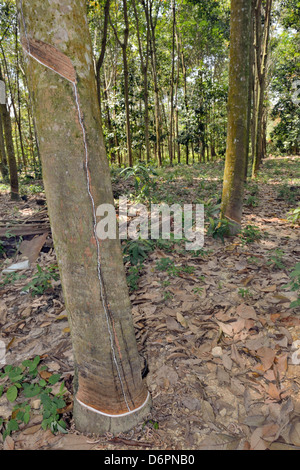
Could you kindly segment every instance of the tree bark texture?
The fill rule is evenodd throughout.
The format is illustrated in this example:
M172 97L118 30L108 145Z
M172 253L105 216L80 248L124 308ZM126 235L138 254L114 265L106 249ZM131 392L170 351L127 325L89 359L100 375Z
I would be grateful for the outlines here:
M230 224L230 233L234 234L238 232L241 224L244 186L248 132L248 110L249 66L250 31L251 15L251 2L248 0L232 0L231 5L230 59L229 78L228 113L227 144L223 185L221 216L229 220Z
M101 204L113 204L113 199L109 168L103 138L90 39L84 1L76 0L31 0L26 2L19 0L18 4L23 46L25 52L29 85L34 107L43 169L43 176L54 242L71 330L75 365L74 416L77 429L90 433L121 432L132 427L149 412L149 396L141 375L140 361L134 331L129 298L119 240L99 240L96 235L96 208Z

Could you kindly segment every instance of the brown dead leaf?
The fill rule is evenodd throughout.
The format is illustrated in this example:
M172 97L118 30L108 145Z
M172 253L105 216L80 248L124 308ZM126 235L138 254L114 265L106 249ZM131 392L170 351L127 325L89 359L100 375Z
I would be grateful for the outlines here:
M278 437L279 425L276 423L268 423L270 424L265 424L262 428L262 436L266 441L270 441L273 442Z
M281 379L285 376L288 366L288 353L283 353L278 357L276 359L276 363L277 369L279 373Z
M182 331L182 329L177 321L173 318L169 316L166 319L166 325L168 330L173 331Z
M216 323L218 324L223 333L228 335L229 336L233 336L233 328L231 324L226 324L222 322L218 321Z
M289 431L289 442L294 445L296 446L300 446L300 421L295 421L294 424L293 422Z
M277 286L275 285L270 285L266 287L259 289L263 292L275 292L277 290Z
M244 329L246 325L246 323L245 319L239 318L237 321L232 323L232 330L234 334L238 333Z
M241 355L239 353L237 348L235 344L232 344L231 347L231 358L235 363L241 367L244 366L244 362Z
M38 257L40 252L46 241L48 234L49 233L44 233L43 235L37 236L33 238L33 239L29 241L27 240L23 240L21 244L19 249L22 254L27 257L30 263L33 263Z
M245 304L242 304L238 306L236 312L239 317L246 319L252 319L256 320L257 318L256 313L253 307Z
M6 320L7 314L7 308L5 303L1 299L0 304L0 324L4 325Z
M9 436L7 436L4 442L3 446L3 450L14 450L15 446L14 440Z
M185 328L189 327L188 326L188 322L187 321L180 312L177 312L177 321Z
M38 425L31 426L25 429L23 432L24 435L31 435L37 433L41 428L41 424L36 424Z
M270 397L271 398L277 401L280 401L281 399L281 392L274 383L271 383L268 385L267 392Z
M45 380L46 380L52 376L52 374L45 370L43 370L39 372L40 377Z
M222 362L225 368L226 369L230 371L232 368L232 360L227 354L223 354L222 357Z
M281 315L277 313L278 314L271 314L270 317L271 320L274 324L281 316Z
M256 277L253 275L248 276L247 278L243 279L242 283L245 287Z
M251 436L250 441L250 445L252 450L266 450L267 448L267 444L263 439L263 429L264 428L260 427L256 429L255 430Z
M262 347L257 350L257 355L259 356L265 371L267 371L273 365L275 358L276 354L274 350L270 348L266 347Z

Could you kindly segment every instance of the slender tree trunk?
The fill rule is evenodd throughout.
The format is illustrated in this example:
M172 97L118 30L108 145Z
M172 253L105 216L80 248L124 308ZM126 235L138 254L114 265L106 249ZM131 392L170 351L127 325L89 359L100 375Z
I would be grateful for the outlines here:
M28 90L29 103L30 107L30 113L32 117L32 121L34 134L35 146L37 152L37 156L40 167L41 165L41 160L40 155L39 144L37 134L35 118L33 114L33 109L32 98L30 92L26 75L23 75L23 79L27 90ZM21 53L20 55L20 60L22 64L22 68L24 69L23 59L23 55Z
M231 5L230 61L229 72L228 120L227 145L223 185L223 189L221 211L221 217L228 219L230 223L230 233L235 234L240 230L242 214L247 144L248 134L248 123L247 125L248 113L249 63L251 8L250 0L232 0Z
M179 37L178 30L176 27L175 30L176 43L177 53L177 70L176 77L175 98L175 102L174 106L175 110L175 136L177 152L177 158L179 164L181 161L181 152L179 140L179 119L178 98L179 79L180 75L180 50Z
M97 90L97 94L100 111L101 111L101 76L100 74L104 59L107 41L107 37L108 25L109 18L110 0L106 0L104 7L103 33L102 36L101 43L101 47L100 54L96 63L96 72Z
M1 112L0 115L0 169L3 180L6 181L8 178L9 174L8 169L8 165L4 140Z
M21 124L21 117L16 108L15 100L14 96L11 82L10 75L6 58L6 55L3 47L0 42L0 46L2 53L4 61L4 65L7 76L7 80L8 86L10 93L10 97L12 108L14 112L14 115L17 129L19 137L22 160L25 170L27 166L27 162L23 143L23 140ZM18 83L19 70L18 63L17 66L17 81ZM17 139L16 137L16 141L17 143ZM20 107L20 102L19 105Z
M19 190L18 175L16 159L14 145L13 141L12 128L11 117L6 104L0 104L0 111L4 134L5 137L6 149L9 171L10 180L11 200L19 200ZM0 69L0 80L4 81L1 68Z
M258 0L257 2L255 19L256 17L256 63L257 85L256 105L255 126L254 153L252 173L252 177L255 178L257 174L263 155L263 127L264 101L266 85L266 77L268 54L268 49L270 33L271 18L272 0L266 0L263 35L261 32L261 0Z
M102 133L92 53L85 4L79 0L64 0L46 3L41 0L18 1L19 12L22 19L22 42L27 58L27 70L36 118L42 161L44 182L54 242L71 330L75 365L74 410L75 426L82 432L101 434L108 431L116 433L133 428L149 411L149 397L141 376L140 363L133 326L128 292L119 240L98 238L96 229L98 209L102 204L109 204L108 208L113 208L113 197L109 170ZM38 53L39 62L35 60Z
M150 31L149 22L146 22L146 51L144 52L140 35L140 31L138 14L135 0L132 0L137 28L136 30L137 34L141 67L141 73L143 77L143 86L144 108L145 106L144 115L145 143L146 151L146 160L148 164L150 160L150 150L149 127L149 114L148 103L149 99L148 84L148 67L149 61L150 39ZM147 11L147 17L149 14L149 9L148 0L143 0L142 3L144 10Z
M173 139L174 116L174 84L175 62L175 41L176 19L176 7L175 0L171 0L172 20L172 54L171 61L172 65L171 65L170 88L170 123L169 127L170 131L170 140L169 151L170 161L171 167L173 164L173 143L174 137Z
M123 63L124 85L124 98L125 104L126 126L127 153L128 157L128 165L132 166L133 164L132 143L131 138L130 118L129 99L129 84L128 80L129 72L128 67L127 50L129 34L129 24L127 6L127 0L123 0L123 7L124 21L125 25L123 37L123 43L119 38L118 33L115 27L111 21L111 25L114 31L115 36L121 48L122 52Z
M161 118L159 97L159 93L157 73L156 41L155 33L157 16L154 20L153 15L153 0L150 0L149 11L145 11L147 27L150 27L151 35L150 52L152 67L153 83L154 87L155 109L155 116L156 138L156 143L158 166L161 167L162 163L161 149L160 145L161 137Z
M246 155L245 178L245 183L247 180L247 175L249 163L250 142L251 128L251 120L252 102L254 97L253 95L254 73L254 16L255 6L256 0L251 0L251 22L250 39L249 62L249 79L248 102L248 108L247 127L248 125L247 132L248 136L247 145Z

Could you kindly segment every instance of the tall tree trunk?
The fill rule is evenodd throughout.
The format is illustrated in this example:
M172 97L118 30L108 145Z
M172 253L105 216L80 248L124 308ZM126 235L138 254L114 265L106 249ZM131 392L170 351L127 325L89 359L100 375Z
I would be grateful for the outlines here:
M151 34L150 53L152 66L152 70L154 90L155 114L156 140L157 157L158 165L160 168L162 164L161 148L160 146L161 136L161 117L160 108L159 93L157 71L156 41L155 33L158 11L157 9L157 13L156 18L153 18L153 0L150 0L149 11L145 11L147 27L150 27ZM159 3L158 5L158 9L160 8Z
M247 145L246 155L245 176L245 182L247 181L247 177L249 162L250 145L251 123L251 112L253 109L252 103L254 99L253 93L254 75L254 56L255 58L254 51L254 16L255 6L256 0L251 0L251 22L250 39L249 62L249 79L248 102L248 106L247 127L248 125L247 132L248 136Z
M3 180L6 181L8 178L9 174L8 169L8 165L4 140L3 130L1 112L0 115L0 169Z
M109 170L102 133L92 53L85 4L79 0L62 0L58 3L35 0L26 3L18 0L19 13L22 20L22 42L27 58L27 71L34 104L42 161L44 182L54 242L71 330L75 365L74 410L75 426L82 432L102 434L108 431L116 433L133 428L149 411L150 399L142 378L119 239L99 239L97 235L97 210L102 203L113 207L113 197Z
M11 117L6 104L0 104L0 111L4 134L5 138L6 149L6 153L8 162L10 181L10 185L11 197L12 200L19 200L19 190L18 175L16 159L14 145L13 141L12 128ZM0 68L0 80L4 82L1 67Z
M140 59L141 67L141 73L143 77L143 86L144 108L145 106L144 115L145 141L146 153L146 160L149 164L150 158L150 150L149 127L149 113L148 104L149 100L148 83L148 68L149 60L150 38L150 31L149 22L146 22L146 51L143 50L142 43L140 35L140 31L138 14L135 0L132 0L137 28L136 30L138 41ZM148 0L142 0L143 8L147 11L147 15L149 15L149 9Z
M223 189L221 211L221 217L227 219L231 222L230 229L230 234L235 234L240 230L242 214L247 144L248 134L248 126L247 122L248 116L249 61L251 9L251 2L248 0L232 0L231 4L230 37L229 93L228 98L228 119L227 144L223 184Z
M101 42L101 47L100 54L96 62L96 70L97 92L98 100L100 111L101 113L101 76L100 74L102 65L104 60L107 41L107 37L108 25L109 18L110 0L106 0L104 7L103 33L102 35Z
M16 135L18 134L19 136L20 146L22 158L22 162L26 170L27 164L27 163L24 146L23 141L22 131L21 124L21 114L17 112L11 81L5 52L1 42L0 43L0 47L2 52L5 70L7 77L7 82L10 93L10 97L12 108L14 112L15 121L18 132ZM17 61L17 82L18 84L19 76L19 72L18 59ZM16 138L16 143L17 141L17 136ZM19 102L19 106L20 108L20 104Z
M264 26L263 33L261 33L262 26L261 21L261 0L257 0L255 19L256 41L256 108L256 112L254 120L255 125L254 140L254 151L253 160L252 177L255 178L257 174L263 155L263 119L264 109L263 111L266 85L266 78L268 54L268 49L270 33L271 19L272 0L266 0L264 20Z
M169 125L170 133L170 140L169 151L170 161L171 167L173 164L173 143L174 137L173 139L174 116L174 84L175 62L175 41L176 19L176 7L175 0L171 0L172 20L172 54L171 59L172 65L171 65L170 88L170 127Z
M123 41L120 40L116 29L112 22L110 21L112 27L116 38L121 48L122 52L123 63L124 85L124 100L125 104L126 126L127 154L128 158L128 165L131 166L133 165L132 142L131 135L130 120L129 97L129 84L128 80L129 72L128 67L127 50L129 34L129 24L127 6L127 0L123 0L123 11L125 27L124 28Z
M177 58L177 69L176 78L175 97L175 101L174 105L175 111L175 142L176 142L175 146L177 150L177 160L179 164L181 161L181 152L179 140L179 119L178 98L179 79L180 73L180 48L179 44L177 28L175 30L176 36Z

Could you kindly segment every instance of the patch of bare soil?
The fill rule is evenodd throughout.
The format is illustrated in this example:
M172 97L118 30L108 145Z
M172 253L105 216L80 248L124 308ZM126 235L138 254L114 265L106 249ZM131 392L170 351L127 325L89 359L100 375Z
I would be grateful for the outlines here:
M295 342L299 340L300 324L299 309L289 307L297 294L288 288L290 270L300 260L299 227L291 224L285 218L289 207L285 201L278 199L278 192L273 184L260 184L258 206L245 209L243 225L256 225L263 237L249 244L239 236L223 242L206 236L204 248L198 256L177 251L167 253L157 249L145 263L138 290L131 295L133 319L140 353L147 359L149 372L145 379L152 396L153 408L148 420L129 433L116 436L85 436L75 431L70 410L67 416L69 434L63 435L41 430L40 410L38 406L31 421L20 430L11 434L1 446L7 449L121 449L165 450L238 449L300 449L300 388L298 350ZM22 287L32 278L37 263L43 267L55 264L55 254L49 241L25 273L26 278L1 287L0 313L1 339L7 347L7 364L16 364L39 355L47 366L50 373L60 373L71 385L73 373L73 362L69 327L59 281L53 281L51 290L35 297L22 292ZM157 270L156 261L166 257L171 260L178 269L175 273ZM3 395L0 399L0 415L8 420L12 406ZM7 218L12 208L7 196L1 194L1 207L7 207ZM12 205L20 211L27 203L21 202ZM72 390L70 385L68 394L71 402Z

